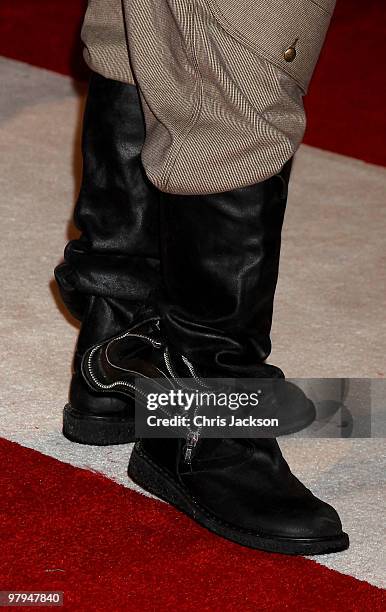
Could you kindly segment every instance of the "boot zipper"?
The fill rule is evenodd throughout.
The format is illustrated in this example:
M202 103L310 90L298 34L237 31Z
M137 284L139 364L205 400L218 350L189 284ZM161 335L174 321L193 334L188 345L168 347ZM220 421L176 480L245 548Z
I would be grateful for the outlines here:
M199 439L199 432L197 431L190 431L186 439L186 442L184 456L184 460L190 467L192 463L192 461L193 453Z
M192 461L195 448L199 439L201 428L194 430L190 430L187 435L184 451L184 461L192 470ZM181 385L181 380L176 373L171 362L168 348L166 347L164 354L164 358L167 369L170 375ZM207 386L200 380L195 371L193 366L187 358L181 355L183 361L188 368L193 379L202 387L207 388ZM193 418L198 414L198 407L196 407L194 411ZM184 383L183 387L193 389Z
M181 355L182 362L187 366L193 380L200 386L206 389L210 388L200 379L200 378L195 371L193 366L189 360L185 356ZM164 360L168 371L172 378L176 380L178 384L182 385L181 381L181 377L179 377L175 371L171 361L168 347L166 347L164 353ZM185 381L183 386L189 389L193 389L194 387L189 386Z
M162 342L155 340L149 336L143 334L131 332L129 331L115 338L111 341L111 344L125 338L125 337L130 336L140 338L142 338L146 340L155 347L159 348L160 347L162 346ZM100 348L98 347L102 345L97 345L99 346L95 348Z
M117 386L125 386L133 390L146 397L146 395L136 388L136 386L126 381L116 381L112 383L106 384L101 383L96 376L93 370L92 364L92 360L94 353L100 348L99 347L95 347L91 350L87 360L88 370L90 377L95 385L99 388L104 390L108 390L116 387Z
M205 388L209 388L196 373L193 365L186 357L182 355L182 359L186 366L187 366L192 377L200 386Z
M135 385L125 381L116 381L112 383L108 384L104 384L99 381L95 374L93 370L92 363L92 359L96 351L101 347L103 343L94 347L90 352L87 362L89 372L90 376L94 383L98 388L106 390L114 388L119 385L125 386L139 393L145 397L146 395L138 390ZM162 347L162 343L146 335L138 333L134 333L129 330L129 331L122 334L114 339L111 343L116 342L129 336L146 339L150 344L156 348Z
M147 398L147 394L142 392L133 384L126 381L118 381L108 384L104 384L99 381L93 370L92 363L92 359L95 353L103 344L99 344L90 351L87 361L88 369L91 378L96 386L101 389L108 390L120 386L125 386ZM200 429L193 431L189 431L186 440L184 459L187 464L191 467L194 450L199 439ZM148 336L141 334L127 332L116 338L113 342L120 340L128 336L132 336L142 338L147 340L155 347L159 348L163 344ZM169 352L166 346L164 353L164 358L167 369L172 377L179 383L179 380L175 373L170 361ZM186 357L182 356L183 361L187 366L192 376L202 387L207 387L199 378L195 372L193 366ZM171 416L164 407L160 410L169 416ZM195 408L193 419L198 412L198 408Z
M186 464L190 467L190 470L192 470L192 461L196 446L199 440L200 435L202 427L198 427L196 430L190 429L187 435L186 440L184 456L184 460ZM193 414L193 421L199 411L199 407L197 405Z

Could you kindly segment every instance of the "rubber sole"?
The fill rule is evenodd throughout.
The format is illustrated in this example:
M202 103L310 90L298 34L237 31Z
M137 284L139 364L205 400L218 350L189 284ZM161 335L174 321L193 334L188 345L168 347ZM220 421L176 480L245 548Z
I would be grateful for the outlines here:
M268 552L290 555L315 555L326 554L346 550L349 546L349 539L347 534L343 532L337 536L320 539L299 539L267 536L246 530L242 530L220 520L198 504L190 495L188 490L182 486L167 472L158 465L137 445L134 449L131 456L128 469L128 475L133 481L147 491L170 504L213 533L243 546Z
M72 442L88 445L92 445L103 446L125 444L136 441L134 419L119 417L108 417L89 415L74 408L69 403L64 407L63 414L63 435Z

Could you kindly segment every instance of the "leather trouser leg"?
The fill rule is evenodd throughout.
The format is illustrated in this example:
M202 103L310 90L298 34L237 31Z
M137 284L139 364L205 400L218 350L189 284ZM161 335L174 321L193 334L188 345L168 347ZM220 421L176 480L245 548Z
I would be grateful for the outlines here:
M247 375L276 377L283 375L279 369L263 364L271 350L270 334L274 297L278 274L282 226L285 212L291 162L287 162L279 175L252 186L214 195L188 196L161 194L161 246L164 289L161 304L163 330L171 346L191 360L205 376L240 376Z
M56 268L55 274L64 302L72 314L82 322L74 362L74 373L70 387L69 402L64 411L63 433L74 441L95 444L123 443L133 439L134 421L133 406L113 393L103 396L93 393L86 384L80 373L81 358L87 348L127 329L135 319L155 314L152 296L159 281L159 194L145 176L140 157L145 135L143 115L136 87L105 78L94 73L91 78L83 124L83 173L81 187L74 214L74 223L80 231L80 237L69 242L65 250L64 262Z
M83 322L78 342L77 350L81 355L88 346L115 334L128 327L138 309L145 304L150 308L151 297L159 276L159 246L158 193L145 176L140 157L144 139L144 121L136 87L107 79L94 73L91 78L83 125L83 175L81 188L74 214L74 221L81 234L79 239L70 241L65 250L64 263L56 267L55 274L64 302L72 314Z

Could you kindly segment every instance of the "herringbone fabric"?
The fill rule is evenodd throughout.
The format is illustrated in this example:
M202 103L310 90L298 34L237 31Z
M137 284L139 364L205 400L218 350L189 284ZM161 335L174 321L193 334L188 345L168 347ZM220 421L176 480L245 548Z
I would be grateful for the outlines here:
M146 121L147 133L142 153L143 164L149 179L162 191L180 194L214 193L253 184L276 174L297 149L303 136L305 124L302 96L306 91L328 27L335 0L149 0L96 0L90 0L82 34L86 46L85 57L91 68L106 77L136 83L139 88ZM297 51L291 62L285 60L285 51L292 47Z

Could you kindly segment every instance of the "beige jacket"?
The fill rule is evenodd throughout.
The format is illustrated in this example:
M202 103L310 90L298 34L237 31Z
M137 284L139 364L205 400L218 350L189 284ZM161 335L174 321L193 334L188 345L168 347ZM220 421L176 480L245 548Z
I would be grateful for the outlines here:
M86 61L92 69L109 78L137 84L140 91L147 127L146 139L142 154L143 163L150 180L163 191L188 194L218 192L255 183L275 174L296 151L303 136L305 125L302 97L306 92L328 28L335 0L90 0L82 31Z

